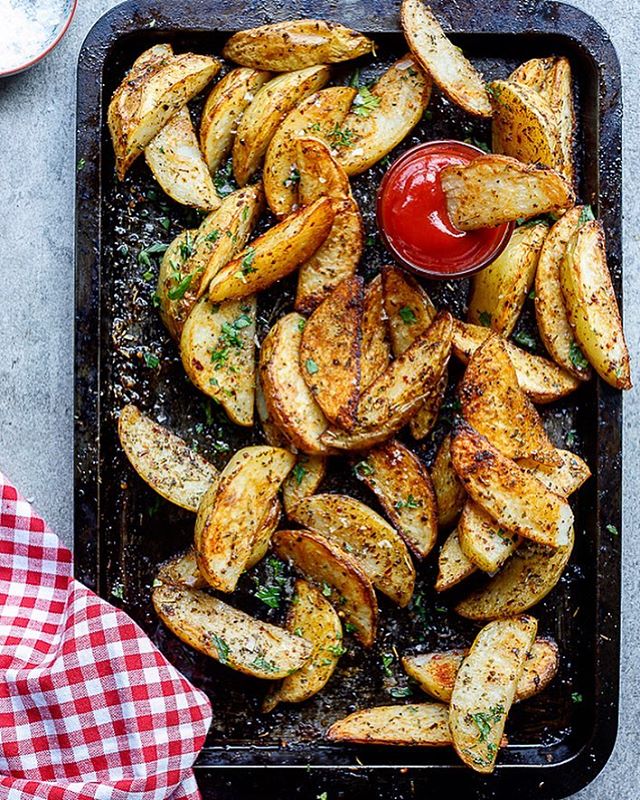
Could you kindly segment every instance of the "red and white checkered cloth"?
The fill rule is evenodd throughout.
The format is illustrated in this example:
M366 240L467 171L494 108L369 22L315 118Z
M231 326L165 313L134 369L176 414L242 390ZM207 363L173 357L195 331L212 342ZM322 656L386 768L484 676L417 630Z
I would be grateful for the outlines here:
M133 621L73 579L71 554L0 472L0 800L194 800L200 796L191 768L206 736L211 719L210 701L172 667Z

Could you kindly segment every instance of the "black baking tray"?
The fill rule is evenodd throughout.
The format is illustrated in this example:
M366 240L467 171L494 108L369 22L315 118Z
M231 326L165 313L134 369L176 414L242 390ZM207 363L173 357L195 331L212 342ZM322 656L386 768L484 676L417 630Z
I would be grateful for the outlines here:
M561 798L592 781L610 756L617 732L619 665L621 486L621 397L601 381L593 381L567 400L542 408L545 424L558 445L570 446L587 460L595 476L575 498L577 543L568 572L547 599L532 611L540 620L540 633L556 637L563 661L558 678L543 694L513 709L507 727L510 745L501 753L495 775L482 778L460 765L452 751L353 747L327 743L321 736L326 725L359 706L395 702L389 690L408 686L395 659L389 677L381 667L381 655L397 646L422 650L470 643L477 627L450 612L451 598L433 595L434 557L419 569L419 602L402 612L383 602L379 645L366 657L353 641L325 692L300 707L284 709L267 718L257 713L264 686L188 650L158 623L150 607L150 588L158 563L190 543L194 517L160 500L133 473L119 449L115 428L118 409L132 401L190 441L220 466L226 461L225 442L235 448L259 439L259 432L238 432L187 382L174 347L151 305L152 287L135 257L141 248L157 240L168 242L181 229L196 224L192 212L165 200L140 158L123 185L117 185L105 118L109 97L136 55L155 42L169 40L177 50L218 53L229 31L299 16L325 17L372 34L379 44L378 58L359 61L364 76L375 76L392 57L406 50L399 32L398 3L387 0L279 0L270 4L207 0L170 3L132 0L110 11L95 25L83 45L78 68L76 265L75 558L77 576L104 597L125 609L149 634L173 663L212 698L215 720L196 767L204 797L240 800L252 796L318 798L409 798L429 790L457 790L467 797ZM593 205L607 230L608 259L621 302L621 90L619 62L606 32L588 15L564 3L505 0L497 4L443 0L431 3L443 24L488 77L504 77L523 59L551 54L567 54L574 68L580 139L578 143L579 195ZM436 90L430 114L393 155L419 141L442 137L487 140L488 128L454 108ZM383 168L379 166L353 182L369 235L362 271L369 278L389 258L374 235L373 199ZM285 282L261 299L260 334L291 301L291 282ZM465 283L429 284L436 302L464 313ZM254 600L252 577L245 578L235 603L274 622L280 617ZM326 488L356 494L375 506L348 469L332 474ZM414 449L428 465L451 420L445 412L433 437ZM336 81L346 81L353 65L336 69ZM532 323L530 306L519 323L525 331ZM158 356L160 367L148 367L144 354ZM265 565L257 567L256 579L265 579ZM409 685L414 700L420 700L419 691Z

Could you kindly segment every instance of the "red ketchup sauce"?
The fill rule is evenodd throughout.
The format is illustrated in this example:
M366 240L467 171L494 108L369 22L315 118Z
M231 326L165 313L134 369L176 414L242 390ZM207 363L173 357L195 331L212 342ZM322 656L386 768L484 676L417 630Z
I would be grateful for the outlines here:
M380 186L377 209L378 223L387 246L404 266L420 274L438 278L460 277L477 271L495 259L508 243L514 224L465 232L458 230L449 219L446 207L446 200L440 182L440 173L446 166L466 164L483 153L480 149L462 142L445 140L419 145L405 153L390 167Z

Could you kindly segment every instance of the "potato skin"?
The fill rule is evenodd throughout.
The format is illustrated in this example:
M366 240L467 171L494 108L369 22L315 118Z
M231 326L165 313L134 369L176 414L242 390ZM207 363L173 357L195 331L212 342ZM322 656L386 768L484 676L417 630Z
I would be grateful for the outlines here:
M357 711L334 723L327 732L327 738L336 741L343 741L361 744L432 747L450 745L451 739L448 718L448 710L445 705L436 703L413 704L375 707Z
M438 511L438 523L440 527L446 528L453 524L461 512L466 498L466 493L453 467L450 450L451 442L451 435L447 434L439 446L430 472L436 498Z
M435 585L435 591L440 592L451 588L475 572L477 568L475 564L468 559L462 551L459 540L458 529L450 533L441 547L438 558L438 573Z

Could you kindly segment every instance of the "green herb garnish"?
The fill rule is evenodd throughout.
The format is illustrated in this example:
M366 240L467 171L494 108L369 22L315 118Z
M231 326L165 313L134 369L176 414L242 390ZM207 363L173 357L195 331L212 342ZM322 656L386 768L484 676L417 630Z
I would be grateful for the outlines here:
M578 344L574 340L569 349L569 356L570 360L575 367L580 370L584 370L588 368L589 364Z
M482 311L479 315L479 321L481 326L486 327L491 327L492 319L492 314L486 311Z
M304 478L308 471L305 467L298 463L294 467L292 473L295 480L298 486L301 485Z
M154 369L158 367L160 362L158 356L147 351L144 355L144 360L147 367Z
M307 359L305 366L309 374L315 374L319 371L319 367L313 359Z
M222 638L215 634L211 634L211 639L213 643L216 648L218 654L218 658L221 664L226 665L228 662L228 658L230 651L230 649L226 641Z
M193 276L192 274L186 274L176 286L168 291L168 296L170 300L175 301L183 298L192 282Z
M517 332L513 336L513 340L519 345L528 349L533 350L536 348L536 342L534 337L529 333L522 330Z
M380 106L380 99L371 93L370 89L365 86L361 86L353 101L353 110L356 115L363 117L368 117L372 112L372 111Z
M406 324L413 324L417 322L416 316L413 310L410 307L406 306L401 308L398 312L402 320Z

